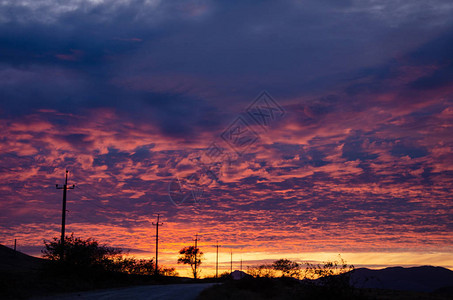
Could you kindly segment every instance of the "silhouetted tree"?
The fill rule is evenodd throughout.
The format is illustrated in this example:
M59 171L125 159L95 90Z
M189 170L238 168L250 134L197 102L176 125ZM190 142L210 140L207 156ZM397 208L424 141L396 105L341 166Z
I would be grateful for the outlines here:
M116 268L115 272L118 271L130 274L149 275L153 275L155 268L155 264L153 259L142 259L138 260L132 257L128 257L124 258L120 257L113 261L113 266L112 264L111 270Z
M189 264L191 267L194 278L197 279L198 275L200 272L199 266L201 265L201 261L203 254L198 247L192 246L188 246L190 247L185 247L179 251L180 256L178 259L177 263L180 264Z
M138 260L133 257L124 257L122 250L104 245L100 245L96 240L90 238L85 240L84 239L75 237L72 233L70 236L66 236L64 246L65 254L65 258L63 267L71 266L71 269L86 270L87 267L91 268L94 267L106 271L110 271L141 275L153 275L155 271L155 264L154 259L142 259ZM55 238L50 242L44 241L45 247L42 251L43 257L53 261L60 262L61 248L61 244L59 239ZM159 274L166 276L178 276L174 268L167 268L163 266L159 266Z
M352 287L350 285L350 276L354 269L354 265L348 265L344 259L340 255L338 260L324 262L323 264L313 264L307 263L304 275L305 279L317 280L322 286L339 291L346 292L350 292Z
M267 278L271 278L275 277L275 271L272 265L270 264L261 264L263 265L255 266L248 266L247 269L246 273L256 278L264 277Z
M100 245L97 241L90 238L85 240L76 237L72 234L65 237L64 250L64 263L77 266L108 266L112 264L116 258L120 258L122 254L122 250L104 245ZM61 251L62 246L60 240L55 238L50 242L44 241L46 249L42 250L43 256L45 258L56 261L60 261Z
M159 266L158 269L159 275L166 276L176 276L180 275L176 271L174 267L170 267L168 268L163 266Z
M305 278L310 279L314 279L328 277L334 275L338 275L350 272L355 269L353 265L348 265L344 259L339 255L339 259L337 260L324 262L323 264L314 264L306 263L307 267L305 271Z
M294 277L298 278L300 275L300 267L299 263L286 259L281 259L274 262L273 262L272 266L274 270L281 271L282 273L282 277Z

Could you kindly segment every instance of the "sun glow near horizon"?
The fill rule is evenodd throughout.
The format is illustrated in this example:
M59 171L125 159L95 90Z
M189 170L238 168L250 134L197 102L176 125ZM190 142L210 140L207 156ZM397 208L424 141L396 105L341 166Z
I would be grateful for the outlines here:
M412 251L392 252L345 252L341 253L333 252L276 252L262 251L248 252L246 248L242 247L229 248L219 244L219 274L230 271L232 258L232 270L240 270L242 265L242 270L246 271L248 267L257 266L263 264L268 264L283 258L298 262L303 267L306 262L315 263L321 263L329 261L338 261L341 257L348 265L352 265L356 268L364 267L372 269L379 269L389 267L412 267L429 265L442 267L453 270L453 259L450 252L416 252ZM174 267L180 276L192 277L192 274L189 266L177 264L178 252L182 247L192 245L191 243L187 244L181 244L177 243L170 247L164 244L160 244L159 257L159 264L168 267ZM214 245L200 243L199 248L204 253L201 268L201 277L215 276L216 250ZM140 251L132 250L123 252L125 256L132 257L139 259L155 259L154 244L144 247ZM23 251L26 253L40 258L42 254L34 251ZM108 244L108 246L114 246L114 244ZM103 244L102 240L97 241ZM153 249L150 251L145 249Z
M291 253L276 253L260 252L256 253L240 252L235 252L233 249L233 271L240 269L242 259L242 270L246 272L247 268L273 262L283 258L298 262L303 264L307 262L314 263L321 263L329 261L338 261L340 257L349 265L353 265L356 268L364 267L372 269L379 269L389 267L402 267L433 266L443 267L453 271L453 259L450 253L446 252L432 253L410 252L347 252L343 253L327 252ZM204 254L204 259L201 265L202 276L211 276L215 275L216 254L215 249L200 247ZM179 265L176 262L178 256L166 253L164 254L159 254L159 263L168 267L174 267L181 276L191 276L190 267ZM231 259L229 250L226 253L223 249L219 251L219 274L226 272L230 272L230 267ZM143 253L135 255L130 253L138 258L144 258L148 259L155 256L152 254L145 254Z

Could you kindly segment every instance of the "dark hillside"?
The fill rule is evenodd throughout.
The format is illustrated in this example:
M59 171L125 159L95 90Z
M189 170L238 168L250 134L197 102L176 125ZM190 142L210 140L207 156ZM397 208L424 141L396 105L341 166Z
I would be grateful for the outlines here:
M44 259L33 257L25 254L18 251L14 251L14 250L0 244L0 272L24 272L37 271L42 268L45 261Z

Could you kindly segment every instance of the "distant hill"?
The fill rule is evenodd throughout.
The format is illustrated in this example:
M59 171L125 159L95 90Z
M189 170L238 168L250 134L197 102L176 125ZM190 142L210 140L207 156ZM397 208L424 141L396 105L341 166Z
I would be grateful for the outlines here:
M439 289L447 287L453 287L453 271L442 267L425 266L408 268L398 267L393 267L377 270L373 270L365 268L361 268L354 270L351 276L351 283L354 287L361 288L372 288L425 292L433 292Z
M45 260L43 259L30 256L2 245L0 245L0 272L25 272L34 271L40 269L43 264Z

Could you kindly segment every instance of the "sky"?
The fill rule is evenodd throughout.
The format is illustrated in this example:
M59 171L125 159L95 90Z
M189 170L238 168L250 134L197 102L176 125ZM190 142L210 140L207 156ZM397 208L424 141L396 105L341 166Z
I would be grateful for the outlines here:
M66 232L125 249L140 257L154 257L156 213L161 213L159 236L160 261L169 266L175 265L179 248L193 244L196 232L199 236L198 244L206 256L204 275L208 275L215 261L215 244L219 243L221 270L228 270L231 251L236 269L241 258L245 266L281 258L319 261L333 259L339 254L351 264L374 267L420 265L437 265L453 269L453 134L453 4L450 0L280 1L224 1L80 0L68 2L53 0L1 0L0 13L0 243L11 247L16 238L19 251L39 256L44 242L60 235L62 192L54 186L64 184L65 169L69 171L69 183L77 186L68 192ZM188 268L176 266L182 275Z

